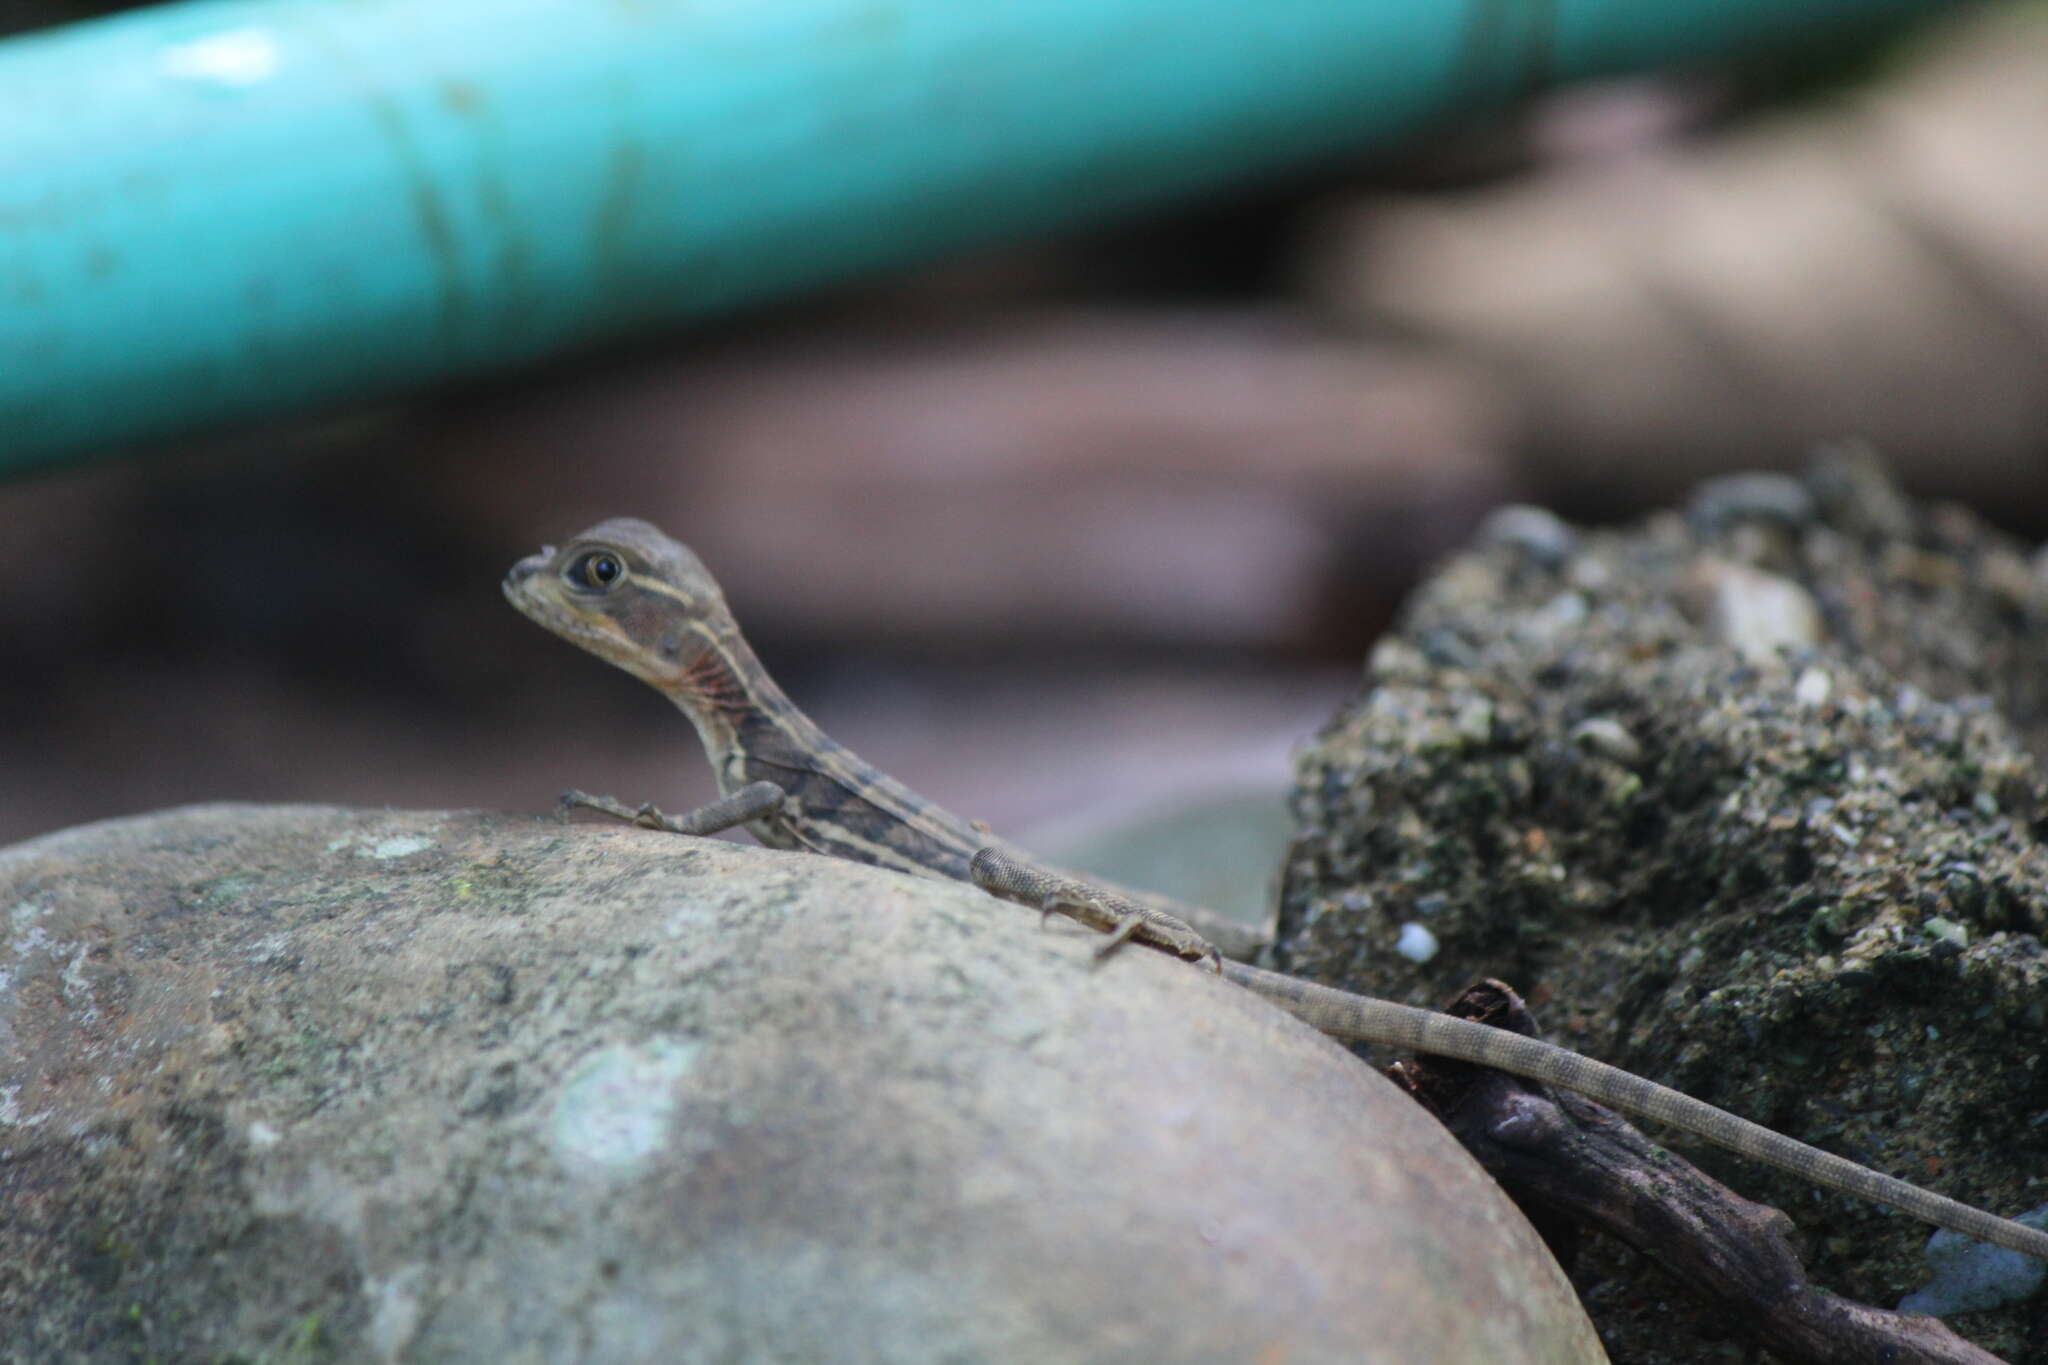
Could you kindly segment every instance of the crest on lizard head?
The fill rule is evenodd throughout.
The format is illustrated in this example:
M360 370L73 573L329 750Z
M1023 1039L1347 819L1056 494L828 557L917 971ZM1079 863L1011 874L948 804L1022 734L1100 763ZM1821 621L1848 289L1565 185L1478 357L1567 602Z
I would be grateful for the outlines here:
M516 563L502 584L506 598L523 614L656 687L673 687L707 651L717 649L735 627L716 581L692 552L645 521L614 517L591 527L557 549L549 547Z

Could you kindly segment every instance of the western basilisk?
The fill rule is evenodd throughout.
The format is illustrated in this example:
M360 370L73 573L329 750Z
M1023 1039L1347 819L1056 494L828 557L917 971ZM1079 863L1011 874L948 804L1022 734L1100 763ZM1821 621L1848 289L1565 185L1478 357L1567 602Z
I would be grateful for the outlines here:
M837 856L926 877L967 881L1044 913L1061 913L1107 933L1102 952L1129 938L1209 965L1227 978L1335 1037L1456 1058L1579 1093L1617 1109L1665 1124L1834 1189L1868 1198L1970 1237L2048 1259L2048 1235L1836 1157L1643 1078L1533 1038L1431 1011L1318 986L1234 960L1255 954L1264 937L1224 916L1185 908L1043 866L986 831L922 798L830 739L772 681L741 634L716 582L691 551L643 521L615 518L515 564L503 584L507 599L535 622L643 680L671 699L693 722L715 769L721 799L680 817L572 791L563 800L657 829L704 836L742 823L764 844Z

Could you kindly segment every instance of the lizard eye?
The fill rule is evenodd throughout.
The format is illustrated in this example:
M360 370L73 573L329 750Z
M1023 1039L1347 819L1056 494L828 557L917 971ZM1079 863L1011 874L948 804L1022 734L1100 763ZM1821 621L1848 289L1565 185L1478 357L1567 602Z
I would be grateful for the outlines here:
M583 592L605 592L625 578L625 564L615 553L605 550L591 550L577 557L566 570L563 576L570 587Z

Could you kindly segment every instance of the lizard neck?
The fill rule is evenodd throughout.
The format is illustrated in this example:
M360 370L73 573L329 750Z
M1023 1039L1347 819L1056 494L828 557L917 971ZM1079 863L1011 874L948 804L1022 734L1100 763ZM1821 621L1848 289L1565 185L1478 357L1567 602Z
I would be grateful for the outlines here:
M790 701L766 671L735 624L728 619L693 623L692 628L702 639L703 650L676 684L660 689L691 720L713 766L721 791L728 794L752 780L745 773L748 760L798 757L824 739L822 731Z
M969 858L993 836L922 798L830 738L783 693L729 620L691 624L706 646L674 685L660 689L691 718L715 769L721 792L729 794L755 781L773 781L788 799L782 811L748 825L758 838L773 847L801 848L928 876L965 880Z

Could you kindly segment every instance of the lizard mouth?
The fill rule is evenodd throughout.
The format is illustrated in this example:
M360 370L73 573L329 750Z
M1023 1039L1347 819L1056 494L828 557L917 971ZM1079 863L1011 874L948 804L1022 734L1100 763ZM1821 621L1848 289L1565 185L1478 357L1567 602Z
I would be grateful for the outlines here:
M533 617L539 604L537 595L532 588L531 580L546 567L540 556L531 556L516 563L507 573L501 584L502 591L507 600L523 614Z
M555 553L554 546L544 546L538 553L527 556L516 562L507 573L502 585L508 597L527 579L546 571L551 564Z
M513 607L533 622L646 680L662 685L656 676L663 671L652 666L645 651L628 638L615 622L581 607L564 592L553 570L554 551L551 547L517 562L508 572L501 585L504 596Z
M501 585L504 596L521 614L555 632L571 634L580 639L589 639L591 633L551 588L554 582L550 571L554 552L550 547L537 554L518 560L507 573Z

